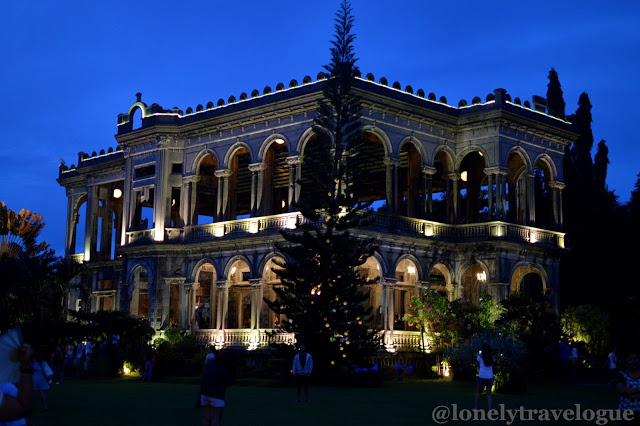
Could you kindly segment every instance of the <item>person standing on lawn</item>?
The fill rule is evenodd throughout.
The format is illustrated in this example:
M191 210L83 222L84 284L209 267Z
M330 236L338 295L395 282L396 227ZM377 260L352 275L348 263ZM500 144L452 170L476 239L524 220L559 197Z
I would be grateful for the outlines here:
M488 406L488 410L491 410L492 406L492 388L494 381L494 377L493 368L494 360L491 347L486 343L484 343L480 352L477 357L477 361L479 366L479 372L477 382L475 398L474 410L478 409L480 394L486 387L486 391Z
M293 374L296 380L297 394L297 402L301 402L301 391L304 390L305 398L305 402L309 402L309 386L310 378L313 368L313 363L311 355L307 353L307 349L305 344L301 344L299 353L295 355L292 368Z
M224 357L206 359L201 381L200 394L200 403L203 408L203 415L202 426L220 426L222 415L225 405L225 396L226 388L232 383L233 379L227 368L224 368Z
M615 381L615 388L619 396L619 411L630 410L634 412L633 424L640 425L640 359L636 350L630 350L621 358L624 362L623 367L620 371Z

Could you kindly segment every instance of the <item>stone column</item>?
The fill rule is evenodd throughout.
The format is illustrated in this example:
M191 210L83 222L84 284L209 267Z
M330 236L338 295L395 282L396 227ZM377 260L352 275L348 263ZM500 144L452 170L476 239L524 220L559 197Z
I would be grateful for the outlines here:
M528 224L531 226L535 226L536 221L535 212L536 209L535 204L535 176L532 174L527 174L527 192L528 198L527 196L528 201L527 205L528 213Z
M298 202L300 189L300 185L297 181L301 178L300 173L301 160L301 156L292 156L284 159L289 166L289 180L288 203L288 211L291 212L295 209L294 205Z
M457 173L450 173L449 176L449 180L451 181L452 191L451 197L453 213L453 223L456 224L459 222L459 215L460 217L458 199L459 197L458 182L460 179L460 175Z
M488 180L488 220L491 221L493 220L493 177L493 173L486 170L485 170Z
M424 201L424 218L428 220L433 220L433 201L432 192L433 180L433 176L437 171L435 167L426 166L422 166L423 180L423 192L425 200Z
M382 322L385 323L383 342L386 350L390 352L395 352L395 346L393 337L394 329L394 287L396 282L396 278L390 278L384 277L383 280L384 284L383 289L383 293L386 293L386 301L384 295L383 296L383 314L386 310L386 315Z
M154 221L154 241L164 241L165 237L165 224L170 223L171 207L171 187L169 184L169 176L171 172L170 152L167 147L170 142L170 138L158 138L157 143L160 148L156 153L156 167L154 209L153 213Z
M386 167L386 191L388 210L390 214L397 215L398 208L397 203L397 168L400 164L400 160L397 158L386 157L384 160L384 164Z
M125 152L124 188L123 191L123 211L120 241L120 245L123 246L127 243L126 238L126 233L131 230L132 226L134 212L132 211L131 204L131 200L135 194L132 188L132 164L131 157L129 157L129 148Z
M262 305L262 297L264 285L264 279L250 279L249 281L251 288L251 329L260 329L260 312Z
M197 184L200 180L200 177L196 175L190 175L192 176L183 177L182 184L180 206L180 212L181 226L193 226L195 223L194 217L196 212L196 202Z
M556 183L558 190L558 210L559 222L558 231L562 231L563 229L563 198L562 191L565 186L565 184L561 182L556 182Z
M228 219L229 190L229 177L233 174L232 170L228 169L214 171L215 175L218 179L218 221L224 221Z
M251 204L251 216L253 217L262 215L264 210L263 202L264 180L264 171L268 166L264 163L255 163L249 165L249 169L252 173Z
M192 284L191 282L187 283L183 282L179 284L179 299L178 320L179 328L184 329L188 328L189 308L189 303L188 294Z
M96 217L97 217L98 200L97 193L97 186L90 183L87 188L87 202L85 214L86 214L84 244L84 261L90 261L95 255L97 223Z

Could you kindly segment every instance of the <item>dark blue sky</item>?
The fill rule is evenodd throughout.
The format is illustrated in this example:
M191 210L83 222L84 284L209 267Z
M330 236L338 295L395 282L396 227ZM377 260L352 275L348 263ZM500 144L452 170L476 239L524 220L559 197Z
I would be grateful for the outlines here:
M0 99L4 107L0 119L0 198L15 210L29 208L43 215L47 223L42 238L63 254L67 198L56 182L59 158L76 165L78 151L90 152L115 146L117 114L126 112L140 91L146 104L157 102L165 108L177 106L182 109L258 89L310 75L314 78L328 60L337 1L312 2L283 0L263 1L151 1L57 2L40 0L25 2L3 2L0 7ZM356 51L361 71L395 81L446 97L450 105L487 94L500 86L524 101L535 94L546 95L547 75L551 66L558 70L569 115L575 111L580 93L586 91L591 99L595 144L605 138L610 149L609 187L626 203L640 170L640 143L637 132L640 119L637 106L640 96L640 4L637 0L609 2L597 1L498 1L354 0Z

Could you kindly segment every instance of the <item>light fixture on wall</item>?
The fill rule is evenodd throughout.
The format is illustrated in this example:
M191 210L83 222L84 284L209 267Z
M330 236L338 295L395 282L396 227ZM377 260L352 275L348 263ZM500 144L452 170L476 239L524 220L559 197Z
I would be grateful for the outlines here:
M285 144L285 143L284 139L280 138L276 138L275 140L274 138L274 142L279 145Z
M113 191L113 196L116 200L117 199L121 198L122 194L122 190L118 188L115 188Z
M281 202L281 208L285 208L286 204L284 198Z
M468 172L466 171L462 171L460 175L460 177L463 182L467 182L468 178Z
M236 271L236 267L235 266L231 268L230 274L233 275L234 275Z
M410 274L415 274L416 270L415 267L411 266L408 266L407 268L407 272Z
M477 280L480 282L486 282L486 273L487 272L483 271L479 273L477 273Z

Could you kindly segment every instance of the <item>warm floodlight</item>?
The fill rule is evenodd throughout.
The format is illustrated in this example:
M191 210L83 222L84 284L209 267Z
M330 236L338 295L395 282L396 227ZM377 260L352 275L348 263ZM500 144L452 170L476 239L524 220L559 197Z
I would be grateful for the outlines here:
M479 273L477 273L477 280L481 282L485 282L486 280L486 273L483 271Z
M466 171L462 171L460 176L462 181L465 182L467 182L468 178L468 172Z
M285 144L285 143L284 139L280 138L276 138L275 140L274 138L274 142L279 145Z
M117 188L113 190L113 197L117 199L118 199L122 197L122 190L118 188Z

